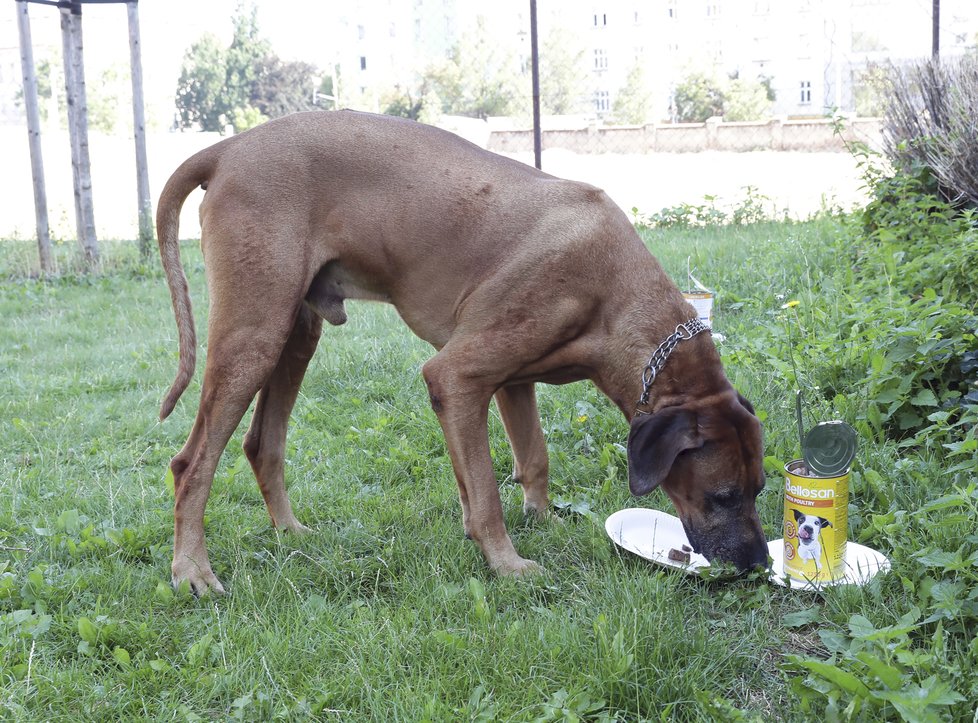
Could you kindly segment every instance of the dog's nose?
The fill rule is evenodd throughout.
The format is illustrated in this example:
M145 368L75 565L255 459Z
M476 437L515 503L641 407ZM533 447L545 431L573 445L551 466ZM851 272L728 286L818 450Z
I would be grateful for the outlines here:
M752 547L750 551L746 556L745 564L740 566L741 571L748 571L757 568L767 568L769 552L766 542L755 547Z
M768 548L766 542L762 541L758 543L751 542L735 550L731 550L726 554L721 553L717 555L717 559L725 560L733 564L740 573L745 573L756 568L766 568L768 559Z

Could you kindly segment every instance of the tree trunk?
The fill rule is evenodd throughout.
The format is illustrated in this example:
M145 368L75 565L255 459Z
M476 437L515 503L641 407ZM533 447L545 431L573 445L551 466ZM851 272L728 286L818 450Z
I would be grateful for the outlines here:
M81 3L75 0L69 8L61 7L61 21L68 113L69 134L71 142L74 195L76 215L76 228L84 262L90 268L97 264L99 257L98 245L95 231L89 151L86 96L84 70L81 16Z
M137 180L139 242L140 255L146 260L152 252L151 243L154 238L152 204L149 183L145 131L144 96L143 92L138 11L138 0L131 0L126 3L128 15L132 93Z
M18 24L23 80L23 89L28 130L35 207L36 225L41 273L46 276L53 273L48 215L40 133L40 114L39 110L37 81L33 56L28 6L26 0L18 0L17 5Z

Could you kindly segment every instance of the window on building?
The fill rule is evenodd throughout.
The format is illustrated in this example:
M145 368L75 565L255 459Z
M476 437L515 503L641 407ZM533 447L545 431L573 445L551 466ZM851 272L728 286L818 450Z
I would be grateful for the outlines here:
M812 99L811 88L811 81L801 81L800 86L800 104L805 105L810 104Z
M358 36L360 40L364 40L365 38L365 26L361 25L358 25Z
M602 113L610 111L611 106L610 103L610 91L602 91L600 90L595 92L594 98L595 112Z
M365 56L360 56L360 69L362 70L366 70L367 64L367 60Z
M607 50L598 48L594 50L594 70L604 70L608 69L608 59Z
M607 14L595 13L593 17L594 19L594 27L600 27L607 26Z
M678 13L677 0L669 0L667 10L667 15L669 19L673 20L677 19Z

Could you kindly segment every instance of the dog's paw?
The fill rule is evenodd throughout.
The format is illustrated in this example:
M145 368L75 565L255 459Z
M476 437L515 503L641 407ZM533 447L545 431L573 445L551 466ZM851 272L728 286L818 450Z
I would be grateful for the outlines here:
M274 526L276 529L285 532L301 535L312 533L313 529L304 525L294 519L289 523Z
M533 507L528 507L524 505L523 510L524 518L536 524L543 524L547 525L554 524L563 524L564 520L555 509L549 507L541 509Z
M189 584L190 589L197 598L210 593L221 595L225 594L225 589L220 581L209 568L203 570L192 563L181 567L174 563L171 570L172 574L171 581L174 589L178 591L182 583Z
M516 557L514 561L509 561L496 567L495 570L496 574L500 576L524 578L542 574L546 571L540 564L532 560L525 559L521 557Z
M540 519L546 519L551 514L551 510L549 504L541 505L536 504L525 499L522 506L523 515L527 517L534 517Z

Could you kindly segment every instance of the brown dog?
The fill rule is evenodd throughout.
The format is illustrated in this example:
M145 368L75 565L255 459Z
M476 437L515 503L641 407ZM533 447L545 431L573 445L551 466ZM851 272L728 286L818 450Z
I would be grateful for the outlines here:
M275 120L201 151L179 166L162 191L157 220L160 248L179 330L179 374L162 406L161 419L169 414L194 373L196 340L187 285L178 254L178 216L184 200L197 185L207 190L200 208L201 240L210 294L209 349L197 417L185 446L171 463L176 492L173 582L187 580L196 592L224 590L210 568L202 521L218 458L256 393L259 400L243 444L275 527L304 531L292 512L282 476L287 421L325 320L337 326L346 320L344 299L371 299L392 303L409 327L438 351L422 368L433 409L441 423L457 479L465 533L478 543L490 567L501 574L521 574L539 567L517 553L507 533L488 445L487 413L494 396L512 446L526 513L548 511L548 460L533 385L591 379L632 421L628 452L630 489L641 496L661 484L673 501L694 547L710 559L730 561L743 569L766 562L767 550L754 502L764 483L760 426L750 406L729 384L709 334L676 328L696 316L618 208L596 187L562 180L481 149L449 133L407 120L344 111L303 113ZM669 337L676 348L650 387L642 375L653 350ZM637 405L644 388L652 395Z

